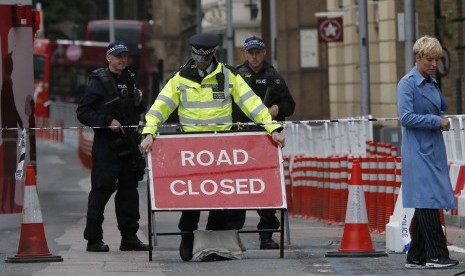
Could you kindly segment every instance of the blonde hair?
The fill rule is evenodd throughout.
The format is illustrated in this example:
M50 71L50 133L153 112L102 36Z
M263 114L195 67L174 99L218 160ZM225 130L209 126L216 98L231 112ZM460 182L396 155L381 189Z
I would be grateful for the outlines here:
M438 39L428 36L423 36L416 41L413 47L413 52L416 58L417 57L422 57L426 56L435 58L439 58L441 56L442 52L442 47Z

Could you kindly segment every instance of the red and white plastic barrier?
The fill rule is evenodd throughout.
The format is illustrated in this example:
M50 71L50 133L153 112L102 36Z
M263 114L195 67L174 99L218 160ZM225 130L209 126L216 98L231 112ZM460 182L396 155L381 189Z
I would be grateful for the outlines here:
M93 136L89 137L90 134L86 133L81 128L79 131L79 137L78 142L79 140L78 151L78 157L81 163L85 168L90 169L92 168L92 158L91 153L92 155Z
M58 118L37 117L35 123L37 128L35 132L37 139L50 140L56 142L63 142L63 120Z
M367 151L371 150L373 145L377 145L380 149L372 151L374 155L365 157L342 155L334 155L326 157L298 155L292 156L289 168L285 164L285 169L288 173L288 180L286 186L289 192L288 201L291 215L301 217L319 219L331 224L344 223L347 203L348 187L353 160L358 157L360 160L369 227L371 231L385 232L385 227L394 211L394 207L400 187L400 157L392 156L396 151L395 147L382 143L374 143L367 141Z
M463 191L465 184L465 164L461 162L457 162L449 165L449 171L452 187L454 191L454 194L457 205L457 209L450 210L450 215L458 215L465 216L465 196L462 191Z

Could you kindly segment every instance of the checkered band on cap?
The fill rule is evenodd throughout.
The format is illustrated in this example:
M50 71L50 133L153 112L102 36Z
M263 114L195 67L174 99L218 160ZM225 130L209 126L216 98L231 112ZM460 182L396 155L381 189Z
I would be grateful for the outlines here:
M129 51L127 46L121 43L117 43L117 42L115 43L111 43L114 45L110 45L107 49L107 54L117 55L123 52L127 52Z
M216 47L208 49L196 48L193 46L191 48L193 53L197 55L204 56L211 55L209 54L213 53L216 48Z
M252 49L256 48L261 49L265 48L265 44L262 39L254 37L246 40L244 44L244 48L248 50L248 49Z

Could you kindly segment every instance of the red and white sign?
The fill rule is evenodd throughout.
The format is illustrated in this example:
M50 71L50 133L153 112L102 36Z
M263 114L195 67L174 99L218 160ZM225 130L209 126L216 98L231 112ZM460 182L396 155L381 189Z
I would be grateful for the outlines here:
M318 17L317 20L319 43L334 42L343 42L343 19L342 15L337 17Z
M450 66L451 61L449 51L443 45L442 48L443 50L441 56L438 61L437 64L437 71L441 76L445 76L448 74Z
M73 62L75 62L79 60L81 58L82 54L82 50L80 46L78 45L70 45L66 50L66 55L67 59Z
M149 169L151 205L153 210L228 209L287 208L282 165L281 151L268 134L260 132L239 132L241 133L161 135L155 139L148 159Z

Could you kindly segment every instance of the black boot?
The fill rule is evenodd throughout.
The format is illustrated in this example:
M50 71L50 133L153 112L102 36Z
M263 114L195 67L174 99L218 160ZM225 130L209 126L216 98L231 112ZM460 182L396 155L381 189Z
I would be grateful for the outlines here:
M270 237L260 237L260 249L279 249L279 245Z
M120 248L121 251L149 251L149 245L145 244L141 241L139 239L136 235L129 235L127 236L123 236L121 241Z
M180 250L180 256L183 261L189 261L192 259L193 255L193 244L194 238L193 234L184 234L182 235L181 236L181 242L179 252Z
M88 241L86 250L90 252L108 252L109 250L109 246L105 244L102 240L96 240L94 241Z

